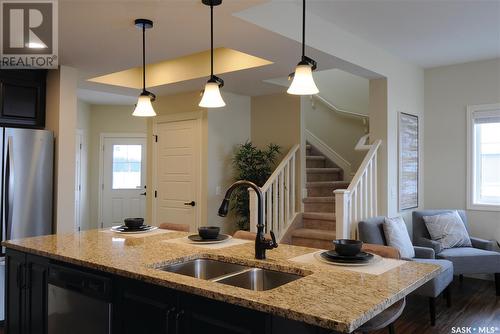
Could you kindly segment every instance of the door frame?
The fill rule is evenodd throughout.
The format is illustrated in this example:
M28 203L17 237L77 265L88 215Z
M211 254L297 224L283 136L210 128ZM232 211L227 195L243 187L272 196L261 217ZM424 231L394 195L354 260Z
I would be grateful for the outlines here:
M204 171L206 167L204 161L204 153L206 149L203 145L203 120L207 112L197 111L192 112L177 113L170 115L158 116L153 119L152 130L153 135L152 142L152 168L151 189L156 192L157 190L156 186L158 179L158 145L155 139L157 135L158 125L160 124L191 120L196 121L195 126L195 131L197 132L198 150L196 158L198 161L197 165L198 167L195 173L196 179L195 200L197 204L195 207L196 211L195 216L195 228L201 226L204 212L206 212L206 203L203 199L206 195ZM152 224L158 226L159 224L157 214L157 197L152 195Z
M144 155L147 164L148 148L147 133L136 133L100 133L99 152L99 172L98 195L98 228L103 228L103 193L104 165L104 142L106 138L142 138L146 139L146 151ZM146 173L149 167L146 165ZM148 176L146 174L146 179L147 181ZM147 205L146 208L147 211Z
M82 216L82 192L83 188L82 183L82 169L83 145L85 140L84 135L84 131L81 129L76 129L75 138L76 142L75 143L75 149L77 150L77 154L75 155L75 159L79 159L79 168L76 172L76 164L75 167L75 219L74 228L75 232L79 232L81 230ZM78 196L78 209L76 206L76 200L77 202L76 196ZM78 192L77 191L76 187L79 187Z

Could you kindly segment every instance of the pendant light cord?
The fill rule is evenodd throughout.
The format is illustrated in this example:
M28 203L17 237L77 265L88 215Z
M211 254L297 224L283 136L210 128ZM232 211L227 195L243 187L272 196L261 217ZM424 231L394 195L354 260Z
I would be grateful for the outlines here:
M143 61L143 92L147 91L146 90L146 86L145 71L145 34L145 24L143 24L142 27L143 41L142 45L143 47L142 51Z
M303 13L302 17L303 21L302 30L302 57L304 60L305 54L305 28L306 10L306 0L303 0Z
M211 76L212 78L214 73L213 56L213 5L210 6L211 14Z

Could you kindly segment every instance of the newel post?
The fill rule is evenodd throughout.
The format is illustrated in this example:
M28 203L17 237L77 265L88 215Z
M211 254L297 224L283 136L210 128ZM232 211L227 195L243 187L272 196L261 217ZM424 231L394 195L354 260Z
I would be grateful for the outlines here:
M338 189L334 191L335 199L335 206L336 228L336 237L339 239L346 239L350 238L350 219L349 200L349 196L350 192L345 189Z
M250 224L250 231L253 232L257 232L258 214L258 200L256 192L251 188L248 188L249 196L249 205L250 221L249 226Z

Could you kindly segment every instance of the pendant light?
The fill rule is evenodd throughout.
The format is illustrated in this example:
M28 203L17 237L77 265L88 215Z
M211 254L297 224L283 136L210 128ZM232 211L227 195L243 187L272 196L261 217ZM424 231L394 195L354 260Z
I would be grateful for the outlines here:
M213 34L213 7L221 4L223 0L201 0L204 5L210 6L211 34L211 55L210 53L211 61L211 74L209 80L208 80L202 93L203 95L201 100L199 104L200 107L209 108L216 108L223 107L226 105L220 93L220 88L224 86L224 81L220 78L214 75Z
M146 75L145 52L145 30L153 28L153 21L146 19L135 19L135 27L142 29L142 71L143 89L139 97L136 105L132 115L140 117L149 117L156 116L155 112L152 105L156 98L154 94L146 90Z
M287 93L295 95L311 95L319 93L319 91L315 83L312 75L312 71L316 69L317 65L316 61L306 56L305 55L305 20L306 8L305 4L306 0L303 0L302 31L302 58L300 62L296 66L295 72L289 75L289 79L293 79L292 83L287 91Z

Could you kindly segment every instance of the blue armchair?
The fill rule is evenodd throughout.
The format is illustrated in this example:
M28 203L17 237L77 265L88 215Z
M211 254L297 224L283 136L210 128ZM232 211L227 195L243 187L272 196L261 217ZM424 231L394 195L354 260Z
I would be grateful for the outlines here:
M433 248L414 246L415 253L415 257L407 260L416 261L416 262L433 264L441 266L441 273L435 278L417 289L415 293L429 298L429 306L431 325L434 326L436 319L436 298L443 292L445 293L448 307L451 307L451 291L449 286L453 279L453 264L449 261L445 260L435 259L435 252ZM358 227L360 241L361 240L366 243L387 245L383 228L385 217L375 217L359 222Z
M435 251L437 258L449 260L453 262L454 272L455 275L471 274L495 274L496 295L500 297L500 252L493 251L495 242L472 237L471 238L472 247L461 247L446 249L442 249L441 245L437 242L432 240L424 222L423 217L451 212L454 210L426 210L422 211L413 211L413 243L419 246L430 247ZM457 210L468 232L469 230L466 214L464 210Z

